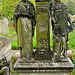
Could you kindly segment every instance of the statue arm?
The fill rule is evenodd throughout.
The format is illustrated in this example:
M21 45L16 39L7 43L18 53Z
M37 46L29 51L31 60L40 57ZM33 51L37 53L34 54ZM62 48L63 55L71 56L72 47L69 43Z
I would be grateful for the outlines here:
M70 17L67 11L66 10L67 14L67 20L69 23L72 29L73 29L74 26L73 25Z

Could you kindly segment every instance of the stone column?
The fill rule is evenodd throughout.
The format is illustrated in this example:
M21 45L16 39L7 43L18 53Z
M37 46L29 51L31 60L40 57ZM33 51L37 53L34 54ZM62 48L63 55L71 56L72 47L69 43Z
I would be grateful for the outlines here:
M37 50L35 52L35 59L51 59L50 45L50 32L49 28L50 30L49 25L50 14L49 9L49 0L36 0L36 36L37 46Z

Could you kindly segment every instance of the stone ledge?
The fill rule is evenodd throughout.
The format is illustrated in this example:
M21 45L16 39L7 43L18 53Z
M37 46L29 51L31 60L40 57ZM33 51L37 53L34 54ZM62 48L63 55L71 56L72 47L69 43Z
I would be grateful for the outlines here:
M69 58L68 57L68 62L63 62L53 63L49 60L43 60L39 61L41 60L37 61L39 60L34 60L34 62L29 62L31 63L27 62L29 63L25 62L21 62L23 63L19 62L21 61L20 57L17 62L16 62L14 66L14 70L19 73L23 72L24 73L47 73L60 72L58 73L63 72L67 72L67 73L72 71L74 66Z

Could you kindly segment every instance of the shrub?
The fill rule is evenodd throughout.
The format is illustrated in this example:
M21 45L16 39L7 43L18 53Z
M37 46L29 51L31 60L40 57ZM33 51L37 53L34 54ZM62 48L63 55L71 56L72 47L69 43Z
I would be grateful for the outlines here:
M74 15L75 13L75 1L69 0L67 1L68 11L71 15Z

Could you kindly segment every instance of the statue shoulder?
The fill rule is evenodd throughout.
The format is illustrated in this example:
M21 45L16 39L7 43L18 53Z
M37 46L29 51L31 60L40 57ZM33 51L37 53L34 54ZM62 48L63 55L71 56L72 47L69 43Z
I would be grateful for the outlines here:
M33 3L32 4L29 0L28 2L29 4L33 6L34 6Z

